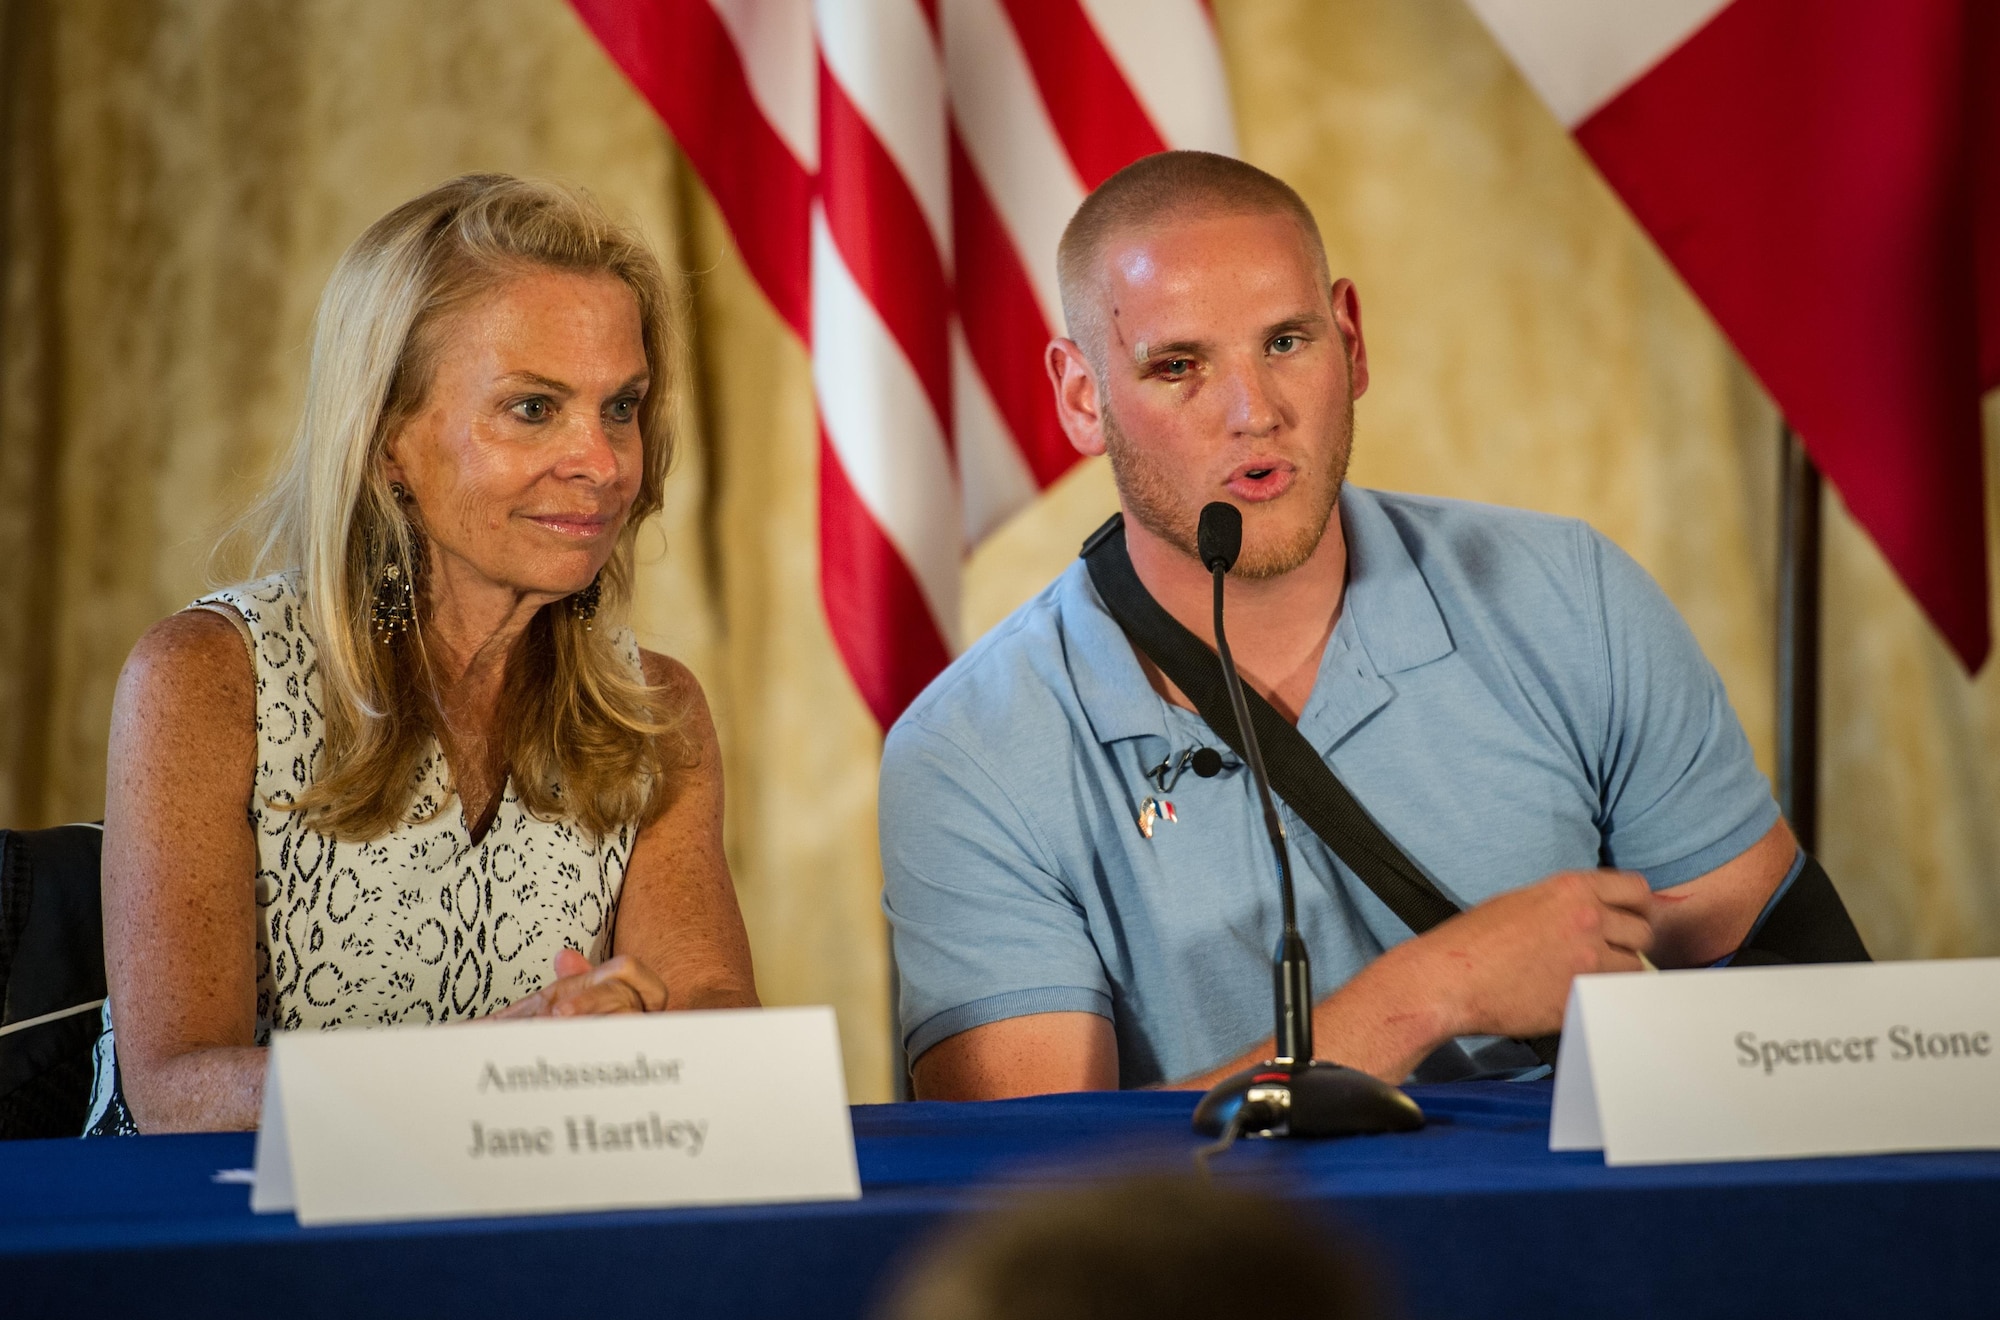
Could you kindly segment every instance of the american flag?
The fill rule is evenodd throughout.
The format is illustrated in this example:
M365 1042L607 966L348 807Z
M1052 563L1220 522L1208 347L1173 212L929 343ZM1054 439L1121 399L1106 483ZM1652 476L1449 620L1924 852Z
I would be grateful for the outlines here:
M861 695L885 728L958 650L960 566L968 550L1077 461L1055 421L1041 352L1062 326L1054 259L1063 226L1088 191L1131 160L1172 146L1235 154L1234 133L1214 24L1205 0L571 0L579 15L662 118L715 199L756 282L811 351L820 430L821 591L832 633Z

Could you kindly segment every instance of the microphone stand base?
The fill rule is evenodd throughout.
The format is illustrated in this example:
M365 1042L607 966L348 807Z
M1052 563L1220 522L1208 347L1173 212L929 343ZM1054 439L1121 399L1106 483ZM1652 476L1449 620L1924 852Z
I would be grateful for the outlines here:
M1414 1101L1401 1090L1365 1072L1322 1061L1275 1059L1238 1072L1210 1089L1197 1106L1192 1120L1196 1132L1217 1137L1241 1117L1236 1129L1243 1136L1318 1138L1411 1131L1424 1127L1426 1117Z

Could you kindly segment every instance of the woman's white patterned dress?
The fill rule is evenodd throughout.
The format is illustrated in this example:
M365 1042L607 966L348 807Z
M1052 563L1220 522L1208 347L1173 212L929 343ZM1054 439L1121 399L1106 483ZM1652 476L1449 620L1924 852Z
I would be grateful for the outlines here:
M521 806L509 781L485 834L474 840L461 802L450 794L445 759L434 743L408 818L391 833L370 842L339 841L310 828L299 813L283 809L311 784L323 745L323 707L315 644L305 630L295 580L282 574L205 596L190 608L229 607L241 618L255 673L257 758L250 820L258 846L256 1044L267 1044L272 1031L447 1022L483 1017L548 983L557 951L568 946L599 960L608 953L612 921L636 831L626 826L596 842L569 821L538 820ZM106 1005L90 1131L130 1130L116 1083L110 1004ZM642 673L636 641L628 629L616 641L635 673Z

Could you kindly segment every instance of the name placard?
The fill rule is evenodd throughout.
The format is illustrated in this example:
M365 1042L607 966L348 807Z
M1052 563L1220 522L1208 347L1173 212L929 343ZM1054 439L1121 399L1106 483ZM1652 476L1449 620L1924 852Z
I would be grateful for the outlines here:
M1602 1149L1611 1165L1761 1159L1928 1150L2000 1148L2000 959L1673 971L1654 975L1588 975L1575 978L1561 1042L1550 1137L1551 1150Z
M260 1212L294 1210L302 1225L628 1207L855 1199L860 1187L833 1011L821 1007L672 1013L277 1035L271 1045L256 1152L252 1208Z

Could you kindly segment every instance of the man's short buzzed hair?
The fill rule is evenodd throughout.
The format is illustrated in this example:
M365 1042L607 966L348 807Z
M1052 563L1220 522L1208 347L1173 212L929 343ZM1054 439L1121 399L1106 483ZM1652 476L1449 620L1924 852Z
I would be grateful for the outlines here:
M1322 283L1331 283L1323 241L1311 210L1295 190L1277 177L1235 158L1202 151L1180 150L1146 156L1112 175L1087 196L1065 228L1058 250L1058 288L1068 332L1085 350L1097 370L1104 370L1105 327L1099 324L1093 289L1103 252L1114 237L1191 215L1288 215L1298 223L1315 253Z

